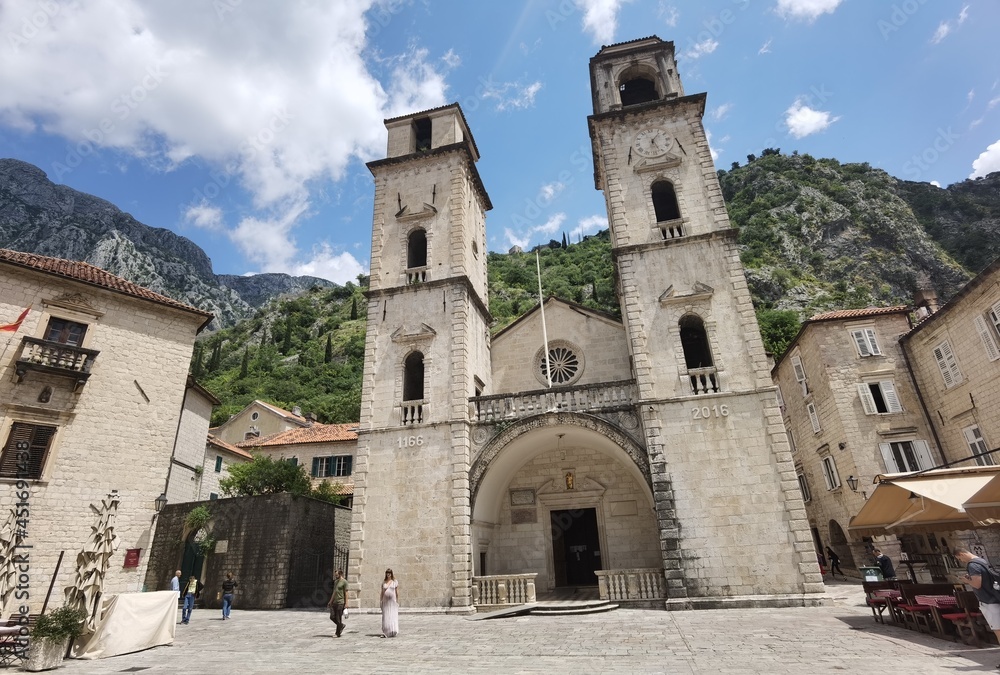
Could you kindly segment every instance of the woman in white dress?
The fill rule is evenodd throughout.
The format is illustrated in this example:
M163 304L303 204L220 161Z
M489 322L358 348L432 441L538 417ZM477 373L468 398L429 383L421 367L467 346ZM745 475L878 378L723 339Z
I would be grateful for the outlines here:
M381 637L395 637L398 633L398 614L399 600L398 583L395 579L392 569L387 569L385 573L385 577L381 588L380 601L382 616L382 633Z

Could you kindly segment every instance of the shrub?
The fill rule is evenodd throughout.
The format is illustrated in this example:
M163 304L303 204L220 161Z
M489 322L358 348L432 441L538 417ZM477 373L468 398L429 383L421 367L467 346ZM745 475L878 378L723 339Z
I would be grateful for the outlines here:
M64 606L39 617L35 626L31 631L31 638L36 639L45 639L57 642L64 642L68 639L75 639L82 634L87 616L85 610Z

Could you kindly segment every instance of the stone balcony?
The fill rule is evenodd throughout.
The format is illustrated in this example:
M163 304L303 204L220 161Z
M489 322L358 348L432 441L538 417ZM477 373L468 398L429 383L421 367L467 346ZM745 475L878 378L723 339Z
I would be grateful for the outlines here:
M20 351L15 364L15 371L18 383L22 382L29 371L34 371L69 378L74 381L74 391L79 391L86 384L99 351L25 336L22 338Z
M634 380L622 380L617 382L558 387L508 394L495 394L470 398L470 413L475 422L490 422L519 419L552 411L559 412L589 412L620 410L634 407L638 402L637 388Z

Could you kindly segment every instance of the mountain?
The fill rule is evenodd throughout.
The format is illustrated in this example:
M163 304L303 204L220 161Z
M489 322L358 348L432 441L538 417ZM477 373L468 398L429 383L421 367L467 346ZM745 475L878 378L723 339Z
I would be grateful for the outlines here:
M214 313L216 317L214 327L231 325L251 315L254 310L280 294L298 293L314 286L331 287L333 283L314 277L292 277L282 274L262 274L244 277L213 274L211 261L202 249L188 239L165 229L146 226L109 202L49 181L44 171L28 163L12 159L0 159L0 247L90 263L162 294Z

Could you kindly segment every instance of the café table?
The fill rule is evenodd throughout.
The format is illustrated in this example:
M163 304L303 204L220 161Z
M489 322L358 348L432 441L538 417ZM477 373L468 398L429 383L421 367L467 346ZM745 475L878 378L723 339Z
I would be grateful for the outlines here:
M958 604L957 599L954 595L916 595L913 600L918 604L930 607L936 630L936 631L941 638L946 636L943 619L941 618L942 610L946 613L957 609Z

